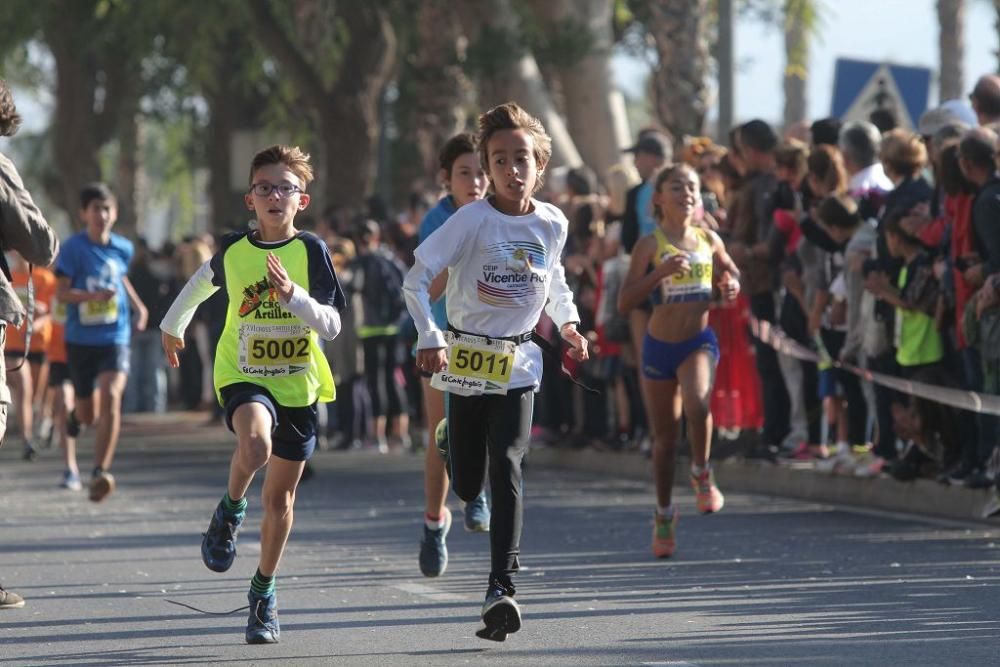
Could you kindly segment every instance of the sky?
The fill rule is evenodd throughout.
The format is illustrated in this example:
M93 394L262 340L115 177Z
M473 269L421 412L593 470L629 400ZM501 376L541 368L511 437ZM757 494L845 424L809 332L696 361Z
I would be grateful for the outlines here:
M819 118L830 114L835 61L842 57L928 67L932 70L930 106L937 103L938 33L935 0L823 0L824 8L819 34L810 48L810 69L808 85L808 118ZM783 102L781 77L784 65L783 36L776 27L745 19L736 21L735 59L737 66L734 119L738 122L758 117L775 123L782 118ZM966 35L965 84L969 91L980 74L997 71L996 51L1000 44L995 26L996 14L991 0L966 0ZM615 58L614 70L620 86L630 97L639 96L649 68L641 61L620 55Z

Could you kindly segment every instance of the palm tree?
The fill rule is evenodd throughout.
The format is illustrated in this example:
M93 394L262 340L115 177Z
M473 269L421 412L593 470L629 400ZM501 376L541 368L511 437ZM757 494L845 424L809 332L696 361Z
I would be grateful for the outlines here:
M963 63L965 47L964 30L965 0L937 0L937 9L939 28L939 56L940 60L939 99L943 101L961 97L965 88Z
M730 131L733 125L735 96L734 76L735 72L734 53L735 49L734 40L734 0L717 0L718 22L717 37L713 54L717 62L718 78L718 96L719 114L716 135L720 141L727 142Z
M673 134L679 144L685 135L694 136L702 133L709 100L707 77L709 62L707 31L709 19L708 0L657 0L650 5L650 19L647 27L656 47L658 62L652 76L656 114L663 126Z
M809 54L811 38L816 34L819 26L822 7L822 0L784 0L783 11L783 26L785 42L786 62L783 78L785 100L783 120L785 127L807 120L807 98L806 93L809 68Z
M995 8L996 17L994 22L994 26L999 36L1000 34L1000 0L993 0L994 10ZM994 50L994 55L1000 59L1000 49L996 49L998 50ZM998 62L997 72L1000 73L1000 62Z

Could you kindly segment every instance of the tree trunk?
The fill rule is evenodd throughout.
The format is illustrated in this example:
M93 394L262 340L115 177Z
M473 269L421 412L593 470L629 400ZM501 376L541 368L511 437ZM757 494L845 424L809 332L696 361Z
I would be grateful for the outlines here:
M436 175L438 170L438 151L448 139L466 127L465 105L470 93L470 84L460 65L460 42L463 35L456 14L448 0L423 0L416 16L418 47L412 72L416 110L415 137L425 175Z
M807 103L806 90L809 62L809 33L803 13L803 0L786 0L784 8L784 36L786 63L783 76L784 104L783 123L786 128L807 120Z
M735 87L734 80L735 65L734 58L735 47L734 40L734 25L733 0L718 0L719 17L718 22L718 36L716 44L716 58L718 69L718 93L719 111L716 135L720 143L728 144L730 130L733 126L734 118Z
M939 101L943 101L962 98L965 88L963 63L965 51L964 25L965 21L965 0L937 0L937 10L939 25L939 54L940 62L939 85Z
M142 58L133 40L125 39L95 49L94 38L105 28L96 17L97 9L94 1L67 2L46 13L42 28L43 36L53 55L56 74L56 107L52 124L54 161L58 177L53 182L52 198L78 224L78 198L81 187L87 183L103 179L97 153L104 145L121 137L127 143L132 139L138 110ZM124 201L118 202L125 208L124 233L134 230L134 204L131 200L133 174L114 174L124 181L115 183L116 188L125 185ZM126 170L135 161L134 145L125 147L120 153Z
M239 169L238 176L234 181L233 172L234 143L239 130L257 130L265 124L261 118L262 108L255 98L255 93L231 74L241 68L243 59L248 57L245 33L234 27L217 44L218 54L213 58L214 66L202 86L210 111L210 119L206 134L207 147L206 158L209 171L210 231L217 232L234 228L243 228L251 215L243 200L243 194L247 191L249 163L235 165Z
M275 27L280 25L268 0L249 2L257 37L300 91L303 103L314 115L324 149L324 164L317 171L323 175L321 192L317 204L335 204L339 206L360 207L373 189L375 173L375 149L378 133L378 104L396 58L396 38L385 7L375 3L349 2L339 3L337 7L350 40L340 60L341 66L332 88L323 82L329 79L303 55L296 39Z
M245 220L249 215L241 199L235 199L231 184L231 144L235 128L233 103L224 88L218 92L206 94L211 112L211 116L207 132L208 149L207 159L210 176L209 187L209 198L211 210L211 221L215 232L225 229L241 218Z
M94 110L96 82L98 68L91 51L85 46L79 24L86 22L88 7L82 3L68 5L63 12L52 12L51 18L44 27L45 39L53 54L56 72L55 98L56 102L53 121L53 156L58 177L54 183L55 190L48 193L56 203L66 211L74 225L79 226L79 193L82 185L102 178L97 157L96 119Z
M325 134L340 135L342 148L326 143L334 152L327 152L326 191L334 204L360 205L373 190L376 172L376 148L378 139L380 102L396 60L396 36L385 9L364 6L360 3L347 2L342 13L352 39L342 60L345 64L329 98L330 107L320 128ZM351 156L351 160L343 160L344 155Z
M664 128L671 132L677 145L682 144L684 136L702 135L709 97L706 78L708 70L708 49L707 38L708 0L691 0L687 2L674 0L657 0L650 5L651 19L648 27L656 46L659 61L653 73L653 85L656 114Z
M613 40L611 0L554 0L535 6L550 25L571 21L589 34L591 43L589 52L577 62L564 64L556 69L565 103L565 113L569 129L584 162L595 171L602 180L608 169L622 161L622 149L630 144L630 135L621 91L615 86L611 66Z
M495 70L487 75L479 75L477 83L479 108L485 110L509 101L514 101L541 121L552 140L553 155L549 167L582 165L583 161L564 120L555 108L536 61L530 50L522 48L518 54L514 45L522 30L521 22L509 0L469 0L457 6L467 38L471 41L494 40L501 52L492 66Z
M118 220L114 231L127 237L134 238L138 230L142 228L139 218L141 210L138 194L139 172L141 163L139 133L139 114L133 114L129 119L122 119L119 137L119 156L114 186L117 194L118 210Z

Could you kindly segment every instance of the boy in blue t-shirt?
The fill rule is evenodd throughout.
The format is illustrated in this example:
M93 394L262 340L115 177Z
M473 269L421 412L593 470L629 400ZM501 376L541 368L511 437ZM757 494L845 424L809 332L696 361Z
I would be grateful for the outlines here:
M115 481L109 471L119 437L121 400L129 372L131 324L131 309L136 310L136 330L145 330L148 312L126 276L133 254L133 244L125 238L110 231L117 219L116 199L110 189L103 182L86 185L81 192L80 216L86 230L70 237L63 245L55 266L58 280L57 297L60 303L67 304L65 335L69 373L76 395L76 406L67 419L66 432L71 438L79 435L81 424L97 424L95 438L95 464L89 490L90 501L100 502L115 489ZM95 416L95 387L98 412Z

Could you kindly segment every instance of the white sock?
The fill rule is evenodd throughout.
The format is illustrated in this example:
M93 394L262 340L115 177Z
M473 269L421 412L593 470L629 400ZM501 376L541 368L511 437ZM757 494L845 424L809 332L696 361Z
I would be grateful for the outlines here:
M838 454L851 454L851 448L848 442L840 441L836 445Z
M438 530L442 529L445 525L446 514L443 510L438 520L436 521L431 520L425 513L425 524L429 529L434 530Z
M692 476L699 477L705 470L709 469L710 465L706 463L704 466L696 465L692 464L690 468L690 472Z
M657 505L657 514L662 517L669 518L673 515L673 508L672 504L665 507Z

